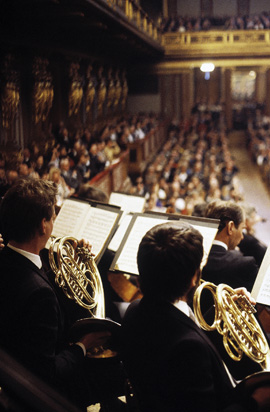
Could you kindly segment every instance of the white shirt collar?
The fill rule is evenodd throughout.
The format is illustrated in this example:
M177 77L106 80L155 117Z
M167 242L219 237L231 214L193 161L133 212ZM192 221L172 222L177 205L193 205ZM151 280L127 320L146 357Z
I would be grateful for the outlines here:
M200 327L199 323L198 323L192 310L188 304L184 301L180 300L172 304L174 305L174 306L185 314L191 319ZM231 382L233 387L237 386L236 385L236 382L230 373L224 361L222 359L222 362L226 371ZM222 243L221 241L220 243Z
M42 268L42 264L40 256L26 251L15 247L11 245L8 243L7 247L11 248L11 249L27 258L28 259L36 266L40 269Z
M227 250L228 250L228 246L223 242L218 240L214 240L212 244L215 245L213 244L218 245L223 247Z
M173 303L174 306L185 314L189 317L189 313L190 309L187 303L187 302L181 300L177 300L179 301Z

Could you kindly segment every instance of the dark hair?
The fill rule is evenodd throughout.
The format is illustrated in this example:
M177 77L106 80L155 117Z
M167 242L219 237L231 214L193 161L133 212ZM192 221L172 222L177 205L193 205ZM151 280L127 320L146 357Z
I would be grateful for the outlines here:
M192 216L200 217L204 217L206 208L207 206L207 202L205 202L201 203L195 204L193 209Z
M83 184L79 187L78 196L87 200L91 200L98 201L105 203L108 203L108 198L106 194L101 190L90 185L86 183L84 184Z
M210 202L207 207L205 211L205 217L210 218L217 219L221 220L218 229L218 233L222 231L226 226L229 221L233 221L236 228L243 222L244 218L244 212L243 208L234 202L230 201L215 200Z
M147 232L140 243L137 256L141 291L145 295L173 302L185 294L189 288L191 279L200 266L203 255L203 239L201 234L194 228L188 224L183 222L170 222L155 226Z
M33 238L37 230L40 226L42 219L45 218L48 222L52 217L54 212L55 198L57 189L52 182L39 179L28 178L17 180L13 186L7 191L2 201L0 211L0 228L5 242L12 240L19 242L29 241Z

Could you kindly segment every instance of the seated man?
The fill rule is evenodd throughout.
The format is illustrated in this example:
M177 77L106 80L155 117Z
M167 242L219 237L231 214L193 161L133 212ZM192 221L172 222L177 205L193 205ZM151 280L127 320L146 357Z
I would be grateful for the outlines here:
M261 264L267 249L267 246L263 243L256 237L255 226L258 222L263 221L263 220L258 214L255 207L251 205L245 204L243 206L245 210L246 216L246 227L243 233L243 238L240 243L239 246L240 251L242 252L244 256L253 256L255 259L258 266L262 265Z
M263 401L269 406L270 397L265 388L261 388L254 392L251 398L233 399L234 382L218 353L205 334L193 320L194 315L189 305L192 303L194 293L200 280L200 266L203 254L202 234L188 224L177 222L170 222L156 226L147 232L139 246L137 259L141 289L144 296L141 301L133 302L127 311L122 324L123 336L123 357L127 372L135 389L141 411L170 412L224 412L234 411L243 412L261 410L256 408L262 401L260 396L265 395L268 399Z
M227 284L233 288L244 286L249 291L251 291L258 272L258 267L253 256L245 256L239 251L235 249L243 238L243 230L245 227L245 213L244 209L233 201L211 201L207 207L204 216L208 218L219 219L220 221L217 234L210 251L207 262L202 272L202 278L206 281L214 282L217 285L221 283Z
M67 396L72 401L81 407L85 407L91 404L95 399L95 375L91 376L85 358L87 349L102 345L107 339L110 333L106 332L88 333L81 337L76 344L70 345L67 339L67 335L65 313L47 276L43 270L39 253L45 246L52 232L55 213L56 189L51 182L29 178L17 181L5 195L1 203L0 216L1 232L6 245L3 249L1 241L0 264L0 345L26 367L40 377Z

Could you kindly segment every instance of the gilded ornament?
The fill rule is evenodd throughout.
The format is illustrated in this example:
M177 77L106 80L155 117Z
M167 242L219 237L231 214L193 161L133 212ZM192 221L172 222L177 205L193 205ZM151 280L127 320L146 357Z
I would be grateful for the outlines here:
M10 128L18 109L18 107L20 100L20 96L19 75L17 71L13 69L14 62L14 58L10 55L5 58L4 67L2 74L3 84L2 88L1 97L2 121L3 128L8 129Z
M92 112L91 111L95 96L95 87L93 79L91 74L92 70L92 66L90 65L89 64L87 71L87 78L88 80L86 92L86 113Z
M103 71L103 67L101 67L98 74L99 76L98 93L97 91L98 97L98 102L97 100L98 106L98 115L99 117L102 116L103 112L103 107L106 97L107 91L105 79L102 75Z
M70 75L71 80L69 92L69 117L78 114L81 105L83 94L82 79L78 72L80 66L76 63L72 63L70 66L69 77Z
M33 65L33 72L35 79L32 98L33 102L34 120L35 124L39 123L40 121L44 122L47 118L50 111L53 103L54 93L52 82L52 78L51 74L47 71L47 67L49 63L47 59L36 58Z

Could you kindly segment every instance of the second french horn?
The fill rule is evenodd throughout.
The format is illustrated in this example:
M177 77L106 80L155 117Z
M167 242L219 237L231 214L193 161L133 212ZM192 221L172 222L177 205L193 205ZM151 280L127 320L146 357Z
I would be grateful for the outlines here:
M202 328L207 331L216 330L222 335L224 347L231 358L236 361L241 361L243 353L261 366L262 370L269 369L269 347L265 336L254 314L256 311L245 296L240 296L236 298L235 292L230 286L223 284L217 286L209 282L202 282L197 289L195 293L193 303L195 315ZM201 306L201 295L204 289L209 289L213 297L215 310L214 320L211 326L207 323L202 313Z

